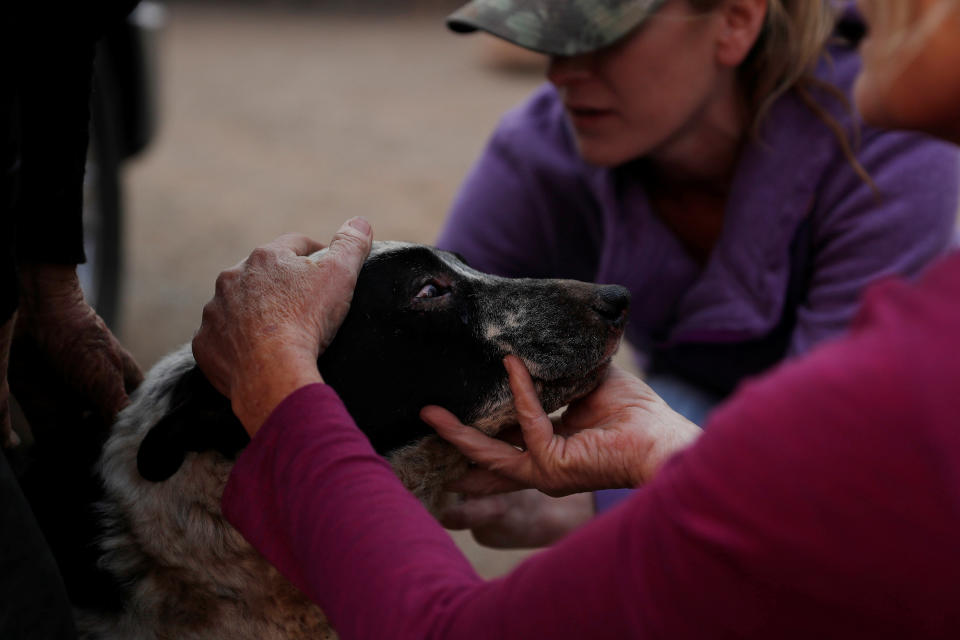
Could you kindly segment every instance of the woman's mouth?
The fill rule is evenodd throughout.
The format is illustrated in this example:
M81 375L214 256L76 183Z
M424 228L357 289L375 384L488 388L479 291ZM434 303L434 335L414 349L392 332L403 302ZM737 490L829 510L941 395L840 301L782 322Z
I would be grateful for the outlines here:
M570 105L566 105L566 109L572 123L577 130L590 129L605 125L609 121L615 116L615 112L610 109L582 106Z

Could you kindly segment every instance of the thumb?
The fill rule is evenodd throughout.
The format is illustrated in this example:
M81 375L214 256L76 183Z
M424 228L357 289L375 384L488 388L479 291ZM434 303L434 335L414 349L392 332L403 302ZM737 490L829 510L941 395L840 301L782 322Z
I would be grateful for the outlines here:
M362 217L355 217L345 222L334 236L328 248L327 255L338 263L341 267L354 274L358 274L363 263L371 250L373 233L370 223Z

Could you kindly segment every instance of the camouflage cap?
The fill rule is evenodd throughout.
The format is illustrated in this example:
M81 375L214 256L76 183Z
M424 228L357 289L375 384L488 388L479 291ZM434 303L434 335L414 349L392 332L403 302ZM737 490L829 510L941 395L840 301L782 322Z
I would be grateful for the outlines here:
M568 56L590 52L612 44L626 35L659 9L666 0L474 0L447 18L447 26L454 31L464 33L482 30L525 48L551 55Z

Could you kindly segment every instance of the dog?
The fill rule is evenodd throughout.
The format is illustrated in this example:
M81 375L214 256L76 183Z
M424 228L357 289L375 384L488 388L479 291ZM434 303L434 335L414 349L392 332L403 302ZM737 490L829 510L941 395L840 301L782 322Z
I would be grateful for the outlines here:
M403 484L436 514L445 499L444 485L466 471L469 462L418 419L420 408L432 404L447 407L464 422L492 435L517 420L502 358L512 352L527 365L546 411L553 411L590 392L602 378L623 334L630 296L623 287L562 280L506 279L474 271L457 255L423 245L377 241L361 272L349 314L318 364L323 380L335 389L377 453L386 457ZM113 606L77 614L83 637L91 639L268 639L336 638L321 610L281 576L222 517L219 501L235 458L249 440L227 401L205 380L186 345L156 364L119 416L104 447L97 469L104 486L99 566L117 585Z

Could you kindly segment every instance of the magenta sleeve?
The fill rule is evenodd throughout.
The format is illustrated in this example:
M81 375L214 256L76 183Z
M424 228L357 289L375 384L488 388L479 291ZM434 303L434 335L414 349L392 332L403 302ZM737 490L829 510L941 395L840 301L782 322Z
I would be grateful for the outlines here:
M505 638L710 638L733 637L807 638L829 636L852 638L955 637L960 621L953 613L960 563L956 542L960 513L956 508L960 446L956 426L955 381L960 378L960 360L936 355L960 352L960 304L954 302L948 323L941 308L897 284L867 298L874 315L894 316L892 329L869 327L746 387L714 415L700 440L672 458L646 488L500 579L481 581L444 531L403 487L354 425L333 390L319 384L296 391L279 406L237 461L223 499L224 513L264 555L323 608L341 638ZM902 332L895 317L927 313L938 322ZM954 261L956 289L960 293L960 259ZM874 321L864 313L857 325L892 324Z

